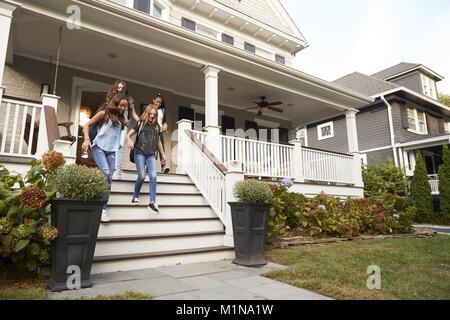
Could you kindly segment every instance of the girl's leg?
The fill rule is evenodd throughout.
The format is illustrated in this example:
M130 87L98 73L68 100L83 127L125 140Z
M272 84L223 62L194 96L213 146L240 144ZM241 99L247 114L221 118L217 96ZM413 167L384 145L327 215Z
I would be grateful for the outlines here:
M144 155L140 154L135 154L135 160L136 168L138 173L138 177L136 181L133 198L139 198L140 191L143 183L145 179L145 174L146 174L145 170L146 158Z
M114 172L110 170L110 166L107 157L107 153L103 150L97 146L92 147L92 153L97 166L102 173L107 177L109 185L109 191L111 190L111 180L112 172ZM107 197L107 202L109 201L109 194L110 192L108 192ZM105 210L107 206L107 203L103 206Z
M157 178L156 167L156 159L154 155L147 157L146 161L148 170L150 183L149 182L150 200L151 203L155 203L156 199Z

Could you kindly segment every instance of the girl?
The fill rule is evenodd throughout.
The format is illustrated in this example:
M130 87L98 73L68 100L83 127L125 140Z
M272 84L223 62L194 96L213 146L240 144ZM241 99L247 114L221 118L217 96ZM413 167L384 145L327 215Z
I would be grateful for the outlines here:
M100 108L93 118L84 126L84 142L82 146L82 151L86 153L89 148L92 148L92 152L95 162L102 173L107 177L109 185L109 190L107 200L109 200L109 193L111 190L112 176L115 169L115 154L120 146L120 135L125 126L125 120L124 113L129 103L127 96L124 94L119 94L114 96L107 104ZM98 123L98 131L95 139L91 142L89 138L89 127ZM101 222L109 222L110 220L106 211L107 203L106 203L102 212Z
M160 137L162 146L165 152L164 142L164 138L163 133L168 131L168 127L166 121L166 114L164 98L162 94L161 93L157 93L154 97L153 101L153 105L157 107L158 109L158 118L157 120L159 125L161 129L161 133ZM166 165L161 163L161 172L163 173L167 173L171 170ZM160 155L161 157L161 152Z
M126 138L130 150L134 149L135 155L135 161L138 174L133 197L132 204L138 204L140 191L146 175L145 169L145 165L147 165L150 181L149 185L150 193L150 202L148 206L149 209L159 213L159 209L155 202L156 200L156 181L157 177L156 168L156 160L158 149L161 156L161 163L165 165L166 161L165 153L160 140L161 131L157 121L158 114L157 107L152 105L149 105L141 116L138 123L130 130ZM137 133L136 142L132 142L131 137Z
M125 123L125 127L121 134L120 147L117 153L117 178L121 179L121 172L124 154L125 138L127 134L130 124L132 117L135 121L139 121L139 118L135 111L134 106L134 99L129 95L126 84L123 80L117 80L109 91L106 97L106 104L117 94L124 94L128 97L129 103L128 108L124 111Z

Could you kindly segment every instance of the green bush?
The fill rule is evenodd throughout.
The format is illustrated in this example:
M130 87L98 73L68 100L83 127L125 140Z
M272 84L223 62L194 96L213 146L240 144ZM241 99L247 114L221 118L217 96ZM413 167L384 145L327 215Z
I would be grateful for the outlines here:
M286 218L285 225L291 229L297 228L299 224L301 214L304 210L305 203L307 202L307 198L302 194L293 192L289 192L289 190L286 186L282 185L274 185L276 184L270 186L272 190L273 194L271 202L273 203L272 209L275 210L276 214L282 216Z
M54 190L47 183L47 178L50 173L44 168L40 160L33 160L28 163L32 166L25 178L18 174L12 174L4 167L0 165L0 268L8 268L14 265L20 271L28 271L40 273L40 267L50 261L50 242L56 238L58 233L56 229L48 225L50 210L48 204L55 194Z
M416 209L416 213L414 217L414 220L421 223L426 222L430 222L433 218L434 213L433 210L433 203L431 191L431 186L430 186L425 164L421 155L417 153L416 160L416 165L413 177L411 182L410 193L410 199L414 202Z
M240 181L236 183L233 189L233 194L238 201L245 202L252 204L268 203L272 198L272 191L267 183L251 179L251 180Z
M450 151L447 145L443 145L443 164L440 165L438 170L439 176L439 193L441 214L444 219L450 219Z
M78 165L70 165L59 168L51 178L51 182L54 186L57 193L58 197L72 199L76 199L84 201L98 199L105 199L109 189L109 185L106 177L98 168L90 168Z

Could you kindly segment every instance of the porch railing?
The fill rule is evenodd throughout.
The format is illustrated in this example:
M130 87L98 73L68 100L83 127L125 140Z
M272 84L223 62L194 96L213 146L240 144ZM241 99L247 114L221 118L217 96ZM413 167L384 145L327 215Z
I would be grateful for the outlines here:
M6 98L3 98L1 102L0 111L0 155L17 156L28 157L33 155L36 151L36 146L38 135L38 125L36 125L36 120L41 118L42 104L33 103L24 101Z
M205 144L205 141L207 133L202 131L195 130L191 130L191 131L198 140L203 144Z
M302 150L302 155L303 173L304 179L309 180L350 184L354 183L353 171L354 161L353 156L312 149L303 147Z
M226 195L225 174L226 168L217 163L214 158L204 146L197 137L197 134L189 130L185 130L188 137L186 140L185 148L185 169L188 174L211 207L215 212L224 224L226 224L225 218L226 212Z
M432 194L434 195L438 195L440 194L439 189L439 177L436 173L435 175L429 175L429 181L431 188Z
M238 161L242 163L245 174L249 176L285 178L284 177L293 178L293 151L294 147L290 145L284 145L253 140L230 136L225 136L221 135L222 147L222 163L227 163L231 161Z

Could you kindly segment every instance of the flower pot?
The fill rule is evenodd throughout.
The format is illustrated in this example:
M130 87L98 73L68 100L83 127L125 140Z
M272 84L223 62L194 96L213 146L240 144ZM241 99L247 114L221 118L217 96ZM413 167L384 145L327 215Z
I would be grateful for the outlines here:
M233 261L233 263L250 267L266 265L267 261L265 258L265 253L267 238L269 217L270 213L271 203L255 204L240 202L228 202L231 208L233 233L235 252L236 257Z
M79 267L80 273L80 288L91 287L90 275L98 232L102 211L105 201L103 200L94 200L86 201L67 199L58 199L51 202L51 219L52 225L58 229L58 238L52 244L52 263L51 282L50 286L52 291L61 291L71 289L66 285L69 279L77 278L70 269L68 274L68 267L71 266ZM68 282L73 285L73 280Z

